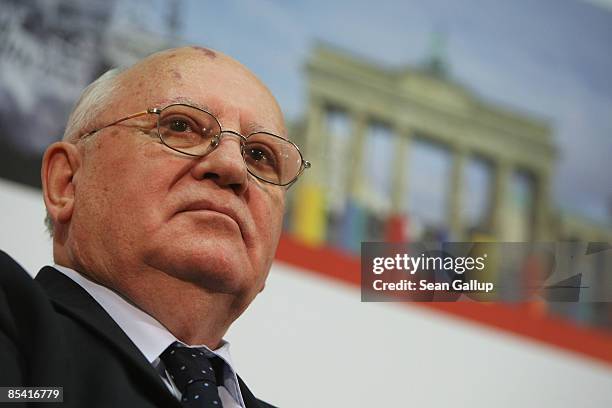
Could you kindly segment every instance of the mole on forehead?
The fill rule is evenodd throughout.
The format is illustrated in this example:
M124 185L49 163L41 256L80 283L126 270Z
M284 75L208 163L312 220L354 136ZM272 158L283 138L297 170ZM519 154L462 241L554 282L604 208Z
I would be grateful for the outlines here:
M213 59L217 57L217 54L212 50L204 47L198 46L191 46L192 49L202 52L206 57Z
M170 72L173 78L178 80L181 79L182 79L182 77L181 73L174 69L172 69L168 72Z

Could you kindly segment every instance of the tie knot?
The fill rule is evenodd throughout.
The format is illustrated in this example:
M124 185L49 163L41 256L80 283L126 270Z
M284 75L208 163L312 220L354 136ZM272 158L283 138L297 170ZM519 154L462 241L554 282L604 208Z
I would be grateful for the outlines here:
M184 394L188 386L196 383L206 388L211 387L217 387L216 377L212 362L200 349L186 347L177 342L173 342L160 356L172 380L179 390Z

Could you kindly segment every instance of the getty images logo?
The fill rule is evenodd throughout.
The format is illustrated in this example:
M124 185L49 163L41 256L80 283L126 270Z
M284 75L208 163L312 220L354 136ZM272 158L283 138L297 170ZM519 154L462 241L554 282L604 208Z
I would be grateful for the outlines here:
M438 255L434 256L426 255L424 252L417 256L412 256L406 253L401 254L396 254L390 257L377 257L373 258L372 267L372 272L378 276L386 271L393 270L404 271L413 275L418 271L452 271L458 274L462 274L468 271L482 271L485 267L485 261L488 255L486 253L481 256L475 257L468 256L462 257L442 256Z

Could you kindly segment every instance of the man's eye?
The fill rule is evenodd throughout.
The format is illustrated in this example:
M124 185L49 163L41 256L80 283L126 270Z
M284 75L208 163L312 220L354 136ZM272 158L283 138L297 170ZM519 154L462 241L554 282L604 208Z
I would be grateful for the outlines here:
M250 147L247 147L246 153L246 157L247 161L259 167L268 167L273 168L276 166L276 162L274 154L270 150L270 149L264 146L254 146Z
M259 149L254 148L250 148L247 153L252 160L259 162L263 161L268 160L268 158L265 152Z
M188 123L182 120L177 119L170 121L169 128L170 130L178 132L185 132L190 131L190 127Z

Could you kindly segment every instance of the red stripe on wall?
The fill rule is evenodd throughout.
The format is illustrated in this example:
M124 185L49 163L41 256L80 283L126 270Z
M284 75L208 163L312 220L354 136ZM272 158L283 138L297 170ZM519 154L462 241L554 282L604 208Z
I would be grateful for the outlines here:
M412 302L406 305L413 307L423 307L498 329L561 348L612 365L612 332L578 325L574 322L544 312L535 304L523 304L517 305L496 303L448 302ZM302 268L314 273L359 287L361 283L359 258L328 247L310 247L285 234L281 239L276 256L277 260Z

